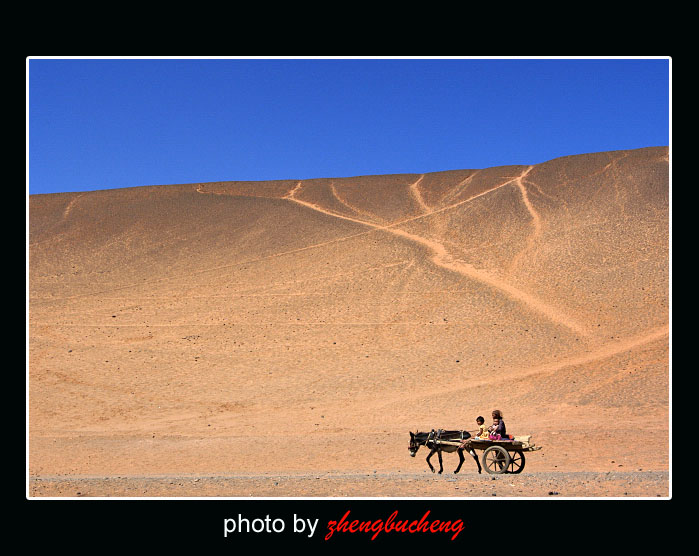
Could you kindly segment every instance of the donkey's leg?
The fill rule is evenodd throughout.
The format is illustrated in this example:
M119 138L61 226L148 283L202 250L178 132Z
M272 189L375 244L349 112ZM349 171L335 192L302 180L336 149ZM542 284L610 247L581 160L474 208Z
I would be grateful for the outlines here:
M442 454L442 450L438 450L438 458L440 466L439 472L437 473L442 474L443 472L443 467Z
M460 460L458 465L454 472L454 474L460 473L459 472L465 460L465 458L463 454L463 449L458 447L457 452Z
M430 461L431 456L436 452L436 448L432 448L426 459L427 462L430 468L433 473L435 472L435 470Z
M469 452L470 454L476 462L478 467L478 473L481 474L482 472L482 468L479 460L477 455L473 449L470 449Z

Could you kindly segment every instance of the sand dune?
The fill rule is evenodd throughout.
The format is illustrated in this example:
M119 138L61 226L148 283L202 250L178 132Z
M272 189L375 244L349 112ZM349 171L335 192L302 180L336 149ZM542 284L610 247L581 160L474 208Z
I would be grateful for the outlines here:
M526 472L667 471L669 463L669 190L667 147L567 156L541 164L431 173L263 182L216 182L29 196L29 471L31 476L151 476L190 474L428 472L423 459L407 457L408 430L439 428L475 429L474 417L502 409L510 433L531 434L544 449L529 456ZM465 463L462 473L476 472Z

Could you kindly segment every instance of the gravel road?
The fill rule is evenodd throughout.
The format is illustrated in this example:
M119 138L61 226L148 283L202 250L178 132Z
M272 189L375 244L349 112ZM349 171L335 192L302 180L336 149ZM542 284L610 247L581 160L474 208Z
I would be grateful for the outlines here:
M669 473L665 471L611 472L546 472L494 475L472 473L435 475L428 473L282 474L205 476L201 475L140 477L58 476L30 477L28 483L29 497L137 497L185 498L196 497L250 498L482 498L496 497L517 498L639 497L644 498L667 498L671 495Z

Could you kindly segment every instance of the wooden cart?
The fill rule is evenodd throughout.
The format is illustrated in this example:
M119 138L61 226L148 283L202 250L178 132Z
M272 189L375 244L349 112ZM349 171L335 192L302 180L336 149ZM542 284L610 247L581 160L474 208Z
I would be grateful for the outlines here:
M485 471L490 474L496 474L511 473L516 474L522 472L526 463L525 453L541 449L541 446L535 446L531 441L531 436L526 436L522 437L515 437L515 440L486 440L470 438L467 442L466 450L483 450L483 454L481 458L482 466ZM459 444L461 443L450 441L438 441L437 442L443 444Z
M526 459L525 452L535 451L541 448L540 446L534 446L527 441L517 440L508 441L498 440L488 440L472 439L470 442L470 448L477 450L483 450L483 455L481 460L483 468L486 472L491 474L514 473L521 473L525 466Z

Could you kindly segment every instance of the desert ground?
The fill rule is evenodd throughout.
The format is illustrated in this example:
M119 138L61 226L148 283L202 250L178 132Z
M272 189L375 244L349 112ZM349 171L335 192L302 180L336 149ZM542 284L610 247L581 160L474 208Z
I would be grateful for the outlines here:
M668 147L565 156L541 164L429 173L254 182L195 183L29 196L27 497L670 497L670 231ZM475 418L500 408L510 434L527 435L542 449L529 453L522 474L479 475L470 456L455 476L456 454L444 454L444 475L430 473L422 447L414 459L408 453L409 432L448 429L476 430Z

